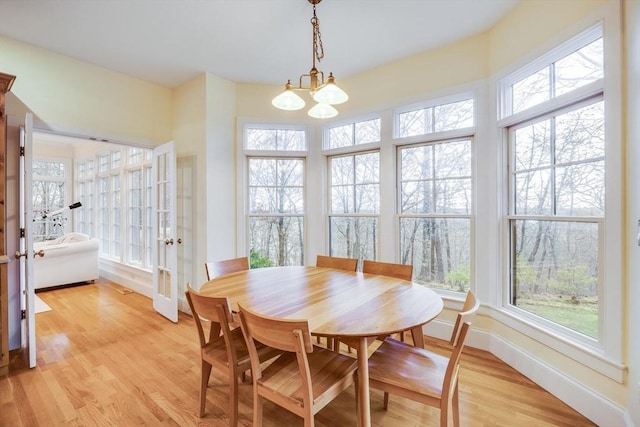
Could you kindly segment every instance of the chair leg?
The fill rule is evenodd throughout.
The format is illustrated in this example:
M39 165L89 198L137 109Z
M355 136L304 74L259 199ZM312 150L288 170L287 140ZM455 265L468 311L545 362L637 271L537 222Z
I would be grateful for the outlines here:
M230 383L229 411L230 423L228 424L232 427L237 427L238 421L238 389L239 387L238 382L237 373L230 369L229 375Z
M458 385L456 381L452 402L452 411L453 421L454 427L459 427L460 423L459 414L459 408L458 389Z
M255 391L256 384L254 382L254 403L253 426L256 427L262 427L263 419L263 406L262 397L258 395Z
M383 406L384 410L386 410L388 409L389 399L389 394L388 392L384 392L384 401Z
M200 415L201 419L205 414L206 396L206 392L212 368L212 365L202 360L201 369L201 379L200 402Z

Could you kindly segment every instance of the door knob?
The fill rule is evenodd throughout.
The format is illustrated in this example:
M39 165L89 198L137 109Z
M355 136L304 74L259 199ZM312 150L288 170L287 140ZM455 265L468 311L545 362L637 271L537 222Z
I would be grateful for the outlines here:
M26 250L25 252L16 251L14 255L16 259L18 259L24 256L26 259L27 254ZM38 257L36 256L44 257L45 255L45 251L42 249L41 248L38 252L34 251L33 258Z
M180 238L178 238L177 241L178 244L182 244L182 239Z

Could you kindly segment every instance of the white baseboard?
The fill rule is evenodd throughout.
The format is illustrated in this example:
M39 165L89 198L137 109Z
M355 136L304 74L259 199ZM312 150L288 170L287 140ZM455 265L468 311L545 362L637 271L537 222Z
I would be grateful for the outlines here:
M488 331L472 328L467 341L468 346L488 351L524 375L599 426L613 427L617 426L635 427L629 415L625 409L559 371L554 367L524 351L498 336ZM453 325L447 322L435 320L425 326L424 330L426 335L448 340L451 334Z

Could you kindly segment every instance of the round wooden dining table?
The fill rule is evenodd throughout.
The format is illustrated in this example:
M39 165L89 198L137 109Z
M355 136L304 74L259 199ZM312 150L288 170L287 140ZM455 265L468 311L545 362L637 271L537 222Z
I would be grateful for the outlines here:
M218 277L204 284L199 292L205 295L225 296L229 298L233 310L237 312L239 304L263 315L291 319L308 319L311 334L333 337L352 337L358 339L358 425L367 427L371 425L370 410L367 338L411 330L416 345L424 347L422 326L437 316L443 310L443 299L429 288L396 278L328 268L297 266L253 269L242 271Z

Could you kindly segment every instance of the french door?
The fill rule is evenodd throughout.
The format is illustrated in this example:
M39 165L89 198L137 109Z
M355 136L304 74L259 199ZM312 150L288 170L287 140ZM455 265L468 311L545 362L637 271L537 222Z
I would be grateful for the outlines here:
M21 346L28 350L29 366L32 368L36 366L36 334L34 302L35 298L33 261L35 256L33 248L33 220L32 197L32 156L33 118L32 113L26 113L25 124L20 134L19 183L20 190L19 201L19 223L20 233L19 250L16 254L16 258L19 258L20 278L20 295L22 319L21 328Z
M152 234L153 242L152 246L153 266L153 308L173 322L178 322L177 267L177 244L181 242L177 238L176 191L176 160L175 145L173 141L162 145L154 149L152 168L152 206L156 207L152 214Z

